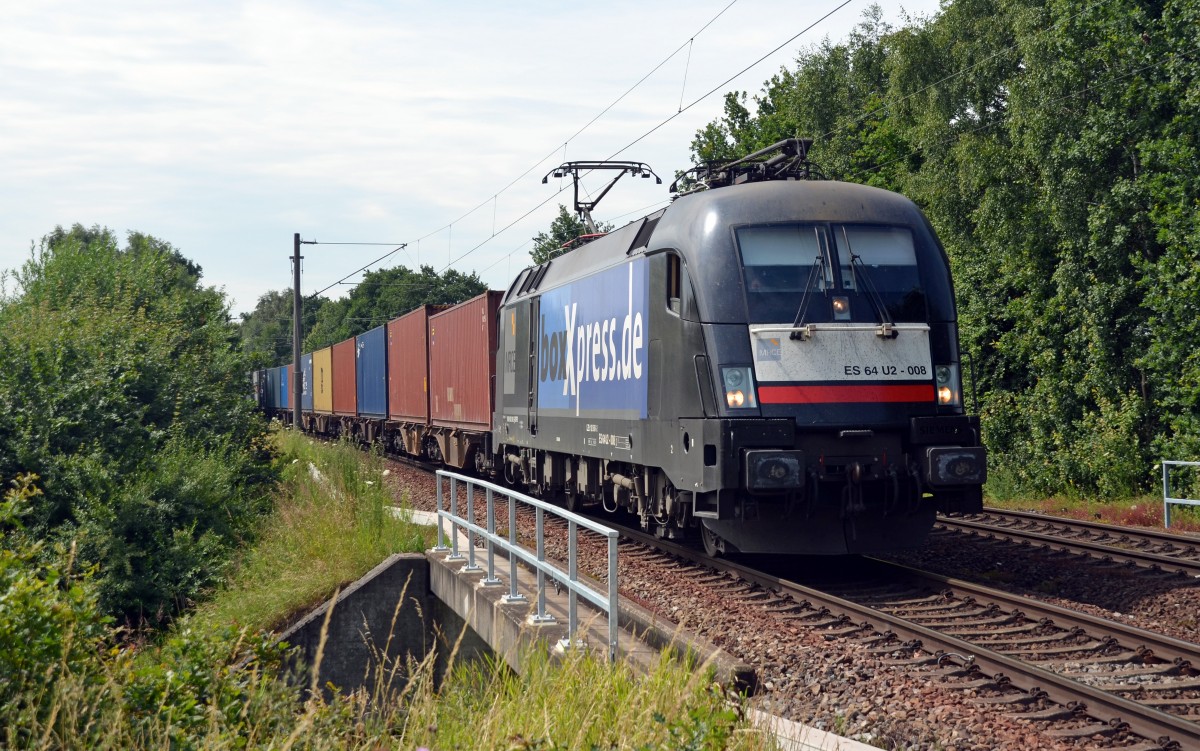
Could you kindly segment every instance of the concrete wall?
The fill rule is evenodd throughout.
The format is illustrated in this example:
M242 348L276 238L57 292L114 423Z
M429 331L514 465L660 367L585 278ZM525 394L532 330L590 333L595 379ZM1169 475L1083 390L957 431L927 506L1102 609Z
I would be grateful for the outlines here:
M467 628L461 618L431 594L428 562L423 554L395 554L340 592L336 600L324 603L287 630L280 638L299 649L292 667L292 680L296 685L312 686L312 671L320 651L317 685L328 695L333 688L346 692L362 688L373 694L400 690L406 684L409 662L423 662L433 651L436 675L439 681L445 670L450 652L458 641L456 661L473 660L489 650L485 642Z

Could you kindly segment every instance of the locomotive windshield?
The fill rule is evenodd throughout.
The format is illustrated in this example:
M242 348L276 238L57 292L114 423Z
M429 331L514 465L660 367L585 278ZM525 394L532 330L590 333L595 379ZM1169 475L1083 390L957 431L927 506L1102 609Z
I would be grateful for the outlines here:
M748 314L751 323L788 323L802 317L806 322L826 322L836 320L829 298L835 295L849 299L849 316L836 319L878 323L882 314L892 322L926 322L928 315L912 232L907 227L866 225L791 224L740 228L736 234L742 258Z

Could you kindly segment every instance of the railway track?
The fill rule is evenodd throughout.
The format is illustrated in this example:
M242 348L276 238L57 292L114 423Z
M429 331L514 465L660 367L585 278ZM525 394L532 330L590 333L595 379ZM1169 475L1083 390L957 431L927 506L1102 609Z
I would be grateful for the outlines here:
M990 509L981 514L959 517L939 516L935 529L1067 551L1109 561L1200 577L1200 538L1136 528L1129 528L1093 522L1021 512Z
M618 527L629 540L653 547L622 550L622 556L657 556L663 553L686 562L687 576L722 596L754 604L782 623L818 631L828 639L845 639L861 645L894 666L946 678L956 688L991 694L971 701L1010 707L1012 717L1054 724L1045 733L1065 739L1108 736L1122 748L1139 750L1200 748L1200 645L983 586L874 559L864 559L866 567L855 580L804 585L783 574L757 570L735 561L709 559L697 550L616 525L608 515L603 522ZM1187 570L1188 559L1173 559L1169 554L1188 550L1178 536L1152 532L1147 537L1165 538L1147 553L1138 531L1084 523L1078 527L1100 527L1103 532L1082 544L1052 536L1057 519L1032 516L1035 526L1027 531L1034 545L1051 536L1056 547L1114 559L1132 551L1138 564L1173 571ZM1001 526L984 532L967 526L967 534L984 534L1008 540L1021 539L1020 530ZM962 520L972 525L983 524L974 518ZM1104 545L1102 540L1126 546Z
M1144 739L1126 749L1200 749L1200 646L979 585L868 558L853 581L811 586L731 560L709 559L696 550L657 539L636 530L621 528L622 535L697 566L697 579L725 596L753 602L786 623L818 629L828 638L851 639L896 665L960 679L959 688L993 693L979 702L1012 705L1014 716L1031 721L1065 721L1063 727L1046 732L1060 738L1083 738L1131 733Z

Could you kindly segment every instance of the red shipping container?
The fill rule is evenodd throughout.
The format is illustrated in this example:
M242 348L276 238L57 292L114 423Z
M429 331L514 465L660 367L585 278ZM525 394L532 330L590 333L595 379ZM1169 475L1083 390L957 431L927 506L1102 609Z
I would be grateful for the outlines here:
M497 312L503 292L489 291L477 297L429 317L429 366L431 423L435 425L486 430L490 429L494 402L495 355L497 343Z
M444 310L446 306L425 305L387 323L388 355L388 402L389 420L428 424L429 415L428 320L431 314Z
M357 412L356 344L355 338L352 337L332 346L333 411L335 415L355 416Z

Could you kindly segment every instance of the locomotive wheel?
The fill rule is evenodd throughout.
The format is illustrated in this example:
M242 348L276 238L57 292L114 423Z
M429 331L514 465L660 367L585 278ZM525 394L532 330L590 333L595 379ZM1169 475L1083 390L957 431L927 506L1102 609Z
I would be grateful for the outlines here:
M724 540L715 533L709 530L707 526L700 524L700 533L705 553L712 558L716 558L721 557L724 553Z

